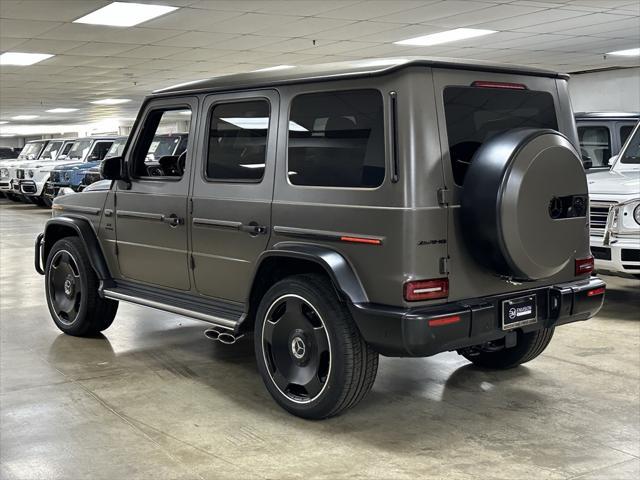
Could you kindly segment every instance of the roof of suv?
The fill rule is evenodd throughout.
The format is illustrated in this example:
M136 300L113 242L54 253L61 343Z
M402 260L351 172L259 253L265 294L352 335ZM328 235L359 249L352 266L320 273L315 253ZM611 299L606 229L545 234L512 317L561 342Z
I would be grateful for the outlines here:
M261 71L227 75L199 81L185 83L154 91L155 95L231 89L243 89L286 84L384 75L393 71L412 66L423 66L467 70L476 70L499 73L511 73L515 74L567 79L568 75L548 70L523 66L502 64L462 59L430 57L408 57L404 58L383 58L302 66L276 70L268 69Z

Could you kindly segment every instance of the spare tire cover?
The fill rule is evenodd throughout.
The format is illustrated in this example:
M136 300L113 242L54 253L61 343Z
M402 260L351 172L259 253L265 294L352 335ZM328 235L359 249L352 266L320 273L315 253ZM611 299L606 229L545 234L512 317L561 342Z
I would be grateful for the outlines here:
M588 208L588 194L586 176L578 153L566 137L554 130L518 129L497 135L486 142L478 149L465 175L461 201L461 223L466 243L474 258L481 264L492 269L497 274L519 280L536 280L549 277L561 271L574 257L576 248L583 245L588 234L587 212Z

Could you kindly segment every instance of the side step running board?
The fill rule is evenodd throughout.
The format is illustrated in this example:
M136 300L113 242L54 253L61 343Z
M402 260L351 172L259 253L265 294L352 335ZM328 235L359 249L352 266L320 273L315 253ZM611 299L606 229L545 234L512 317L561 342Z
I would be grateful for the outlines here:
M163 293L153 292L143 288L118 285L114 287L101 287L100 293L105 298L146 306L172 313L208 322L227 330L235 331L245 315L243 311L234 305L230 305L198 299L191 299L183 295L167 295Z

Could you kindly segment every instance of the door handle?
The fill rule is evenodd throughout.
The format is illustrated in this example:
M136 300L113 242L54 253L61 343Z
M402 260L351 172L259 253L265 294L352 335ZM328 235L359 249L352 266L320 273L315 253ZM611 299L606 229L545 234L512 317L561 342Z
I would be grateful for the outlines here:
M183 224L185 220L181 218L174 214L172 214L168 216L162 216L162 221L167 224L171 227L176 227Z
M251 224L245 225L241 225L239 226L239 230L243 232L248 233L253 236L261 234L266 234L267 232L267 228L268 227L259 225L254 222L249 223Z

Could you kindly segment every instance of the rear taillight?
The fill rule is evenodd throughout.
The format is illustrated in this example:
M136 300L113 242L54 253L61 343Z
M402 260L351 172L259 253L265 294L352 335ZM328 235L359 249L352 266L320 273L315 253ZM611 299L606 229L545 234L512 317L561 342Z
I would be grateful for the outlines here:
M441 279L421 280L408 282L404 284L404 297L406 301L418 301L444 298L448 297L449 289L449 282L447 278L439 278Z
M585 258L575 260L575 275L579 276L593 272L594 268L594 256L590 256Z
M496 88L516 90L525 90L527 89L526 85L518 83L503 82L485 81L474 81L472 84L473 87L488 88Z

